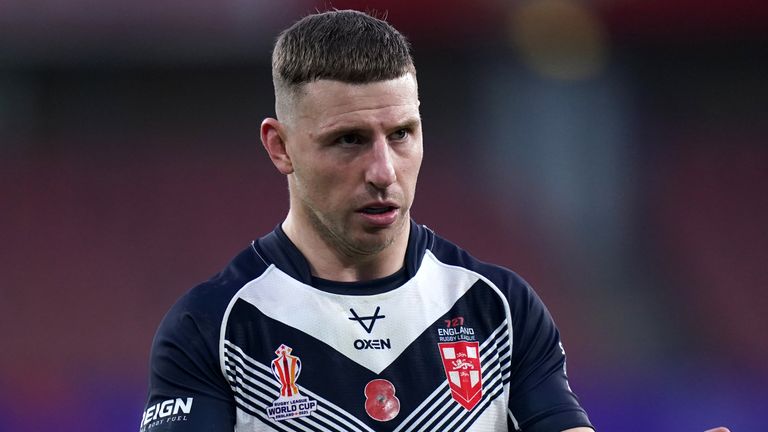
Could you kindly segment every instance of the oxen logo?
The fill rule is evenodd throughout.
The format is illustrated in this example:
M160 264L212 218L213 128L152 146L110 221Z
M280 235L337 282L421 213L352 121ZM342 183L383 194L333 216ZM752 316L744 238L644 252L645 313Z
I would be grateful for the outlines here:
M272 361L271 366L272 371L281 388L279 397L271 406L267 407L267 414L274 420L283 420L298 417L308 416L317 409L317 402L301 395L296 382L301 371L301 362L298 357L291 355L292 348L282 344L275 352L278 357Z
M479 342L462 342L444 343L438 343L444 367L453 398L466 409L470 410L475 407L482 397L482 378L479 354Z
M353 308L350 308L350 312L351 312L353 316L348 318L350 320L357 321L363 328L366 332L370 334L373 330L376 320L386 318L386 315L379 315L380 310L381 310L380 306L377 306L373 315L369 316L365 316L361 317L357 313ZM366 321L370 323L366 326Z

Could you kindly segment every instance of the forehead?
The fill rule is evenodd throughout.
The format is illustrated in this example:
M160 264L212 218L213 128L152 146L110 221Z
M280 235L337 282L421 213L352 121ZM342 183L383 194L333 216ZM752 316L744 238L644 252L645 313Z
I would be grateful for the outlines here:
M398 78L385 81L362 84L353 84L329 80L320 80L305 84L302 95L297 102L296 109L300 121L309 121L321 129L332 127L340 123L375 119L388 122L411 121L418 119L419 115L418 107L419 103L416 79L410 73Z

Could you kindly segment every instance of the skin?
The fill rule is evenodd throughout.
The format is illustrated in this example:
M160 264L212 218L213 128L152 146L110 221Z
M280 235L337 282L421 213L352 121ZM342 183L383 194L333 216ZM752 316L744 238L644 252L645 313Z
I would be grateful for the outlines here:
M286 234L308 260L313 275L337 281L358 281L386 277L402 268L409 235L410 213L423 154L421 126L416 78L407 74L397 79L366 84L350 84L328 80L320 80L305 84L300 95L281 114L280 119L267 118L261 124L261 140L268 154L277 169L288 177L290 197L290 210L282 226ZM386 221L382 221L361 212L364 207L388 208Z
M308 260L313 276L339 281L360 281L385 277L398 271L403 265L409 235L410 209L414 198L417 179L423 156L423 145L416 78L408 74L397 79L367 84L350 84L328 80L321 80L305 84L298 96L288 100L277 101L280 119L266 118L261 125L261 142L278 171L287 176L290 195L290 210L282 226L286 234ZM379 204L394 207L387 223L382 224L361 213L363 207ZM578 427L562 432L593 432L592 428ZM715 428L705 432L730 432L725 428Z

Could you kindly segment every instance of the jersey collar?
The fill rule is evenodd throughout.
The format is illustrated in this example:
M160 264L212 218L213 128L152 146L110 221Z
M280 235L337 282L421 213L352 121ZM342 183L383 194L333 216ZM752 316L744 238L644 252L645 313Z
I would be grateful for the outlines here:
M434 235L431 230L411 220L408 244L403 268L394 274L380 279L357 282L340 282L330 281L313 277L307 260L282 229L280 224L270 233L256 241L254 245L263 259L269 263L274 265L293 278L322 290L344 294L370 294L384 292L398 287L414 276L421 264L425 252L432 243Z

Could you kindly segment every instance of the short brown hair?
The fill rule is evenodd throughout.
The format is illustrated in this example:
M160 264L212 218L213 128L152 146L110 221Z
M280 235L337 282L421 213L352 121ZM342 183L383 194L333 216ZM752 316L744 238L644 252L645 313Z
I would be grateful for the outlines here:
M386 22L359 11L347 10L335 10L306 16L281 33L276 42L272 57L272 74L278 106L280 97L296 93L304 84L318 80L325 79L357 84L376 82L398 78L408 73L416 73L408 42L402 34Z

